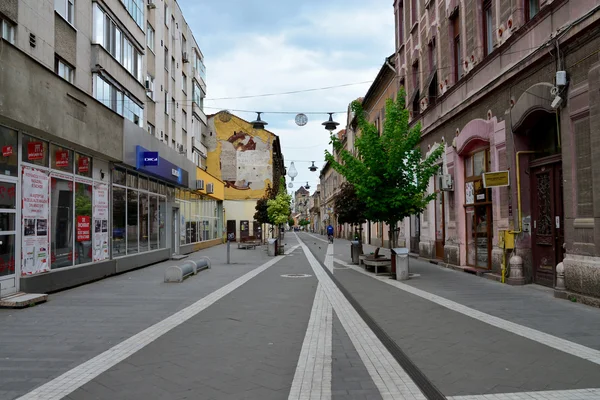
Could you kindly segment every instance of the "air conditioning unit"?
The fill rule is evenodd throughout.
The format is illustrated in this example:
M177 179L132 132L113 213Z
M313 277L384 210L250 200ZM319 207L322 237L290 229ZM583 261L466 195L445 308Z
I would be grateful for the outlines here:
M196 180L196 190L204 190L204 180Z
M452 175L448 174L438 175L439 182L438 180L438 187L443 191L452 191L454 190L453 185L453 180Z
M187 52L183 52L182 58L182 62L185 63L189 63L189 60Z
M164 133L162 130L160 135L161 139L164 139Z
M150 80L146 80L145 83L145 87L147 92L153 92L154 90L153 84Z
M179 144L178 146L178 150L180 153L184 153L184 148L182 144Z
M214 185L213 183L209 183L208 185L207 183L207 190L206 188L207 194L213 194L214 192Z
M155 0L148 0L147 5L148 8L151 9L156 9L157 7L154 1Z

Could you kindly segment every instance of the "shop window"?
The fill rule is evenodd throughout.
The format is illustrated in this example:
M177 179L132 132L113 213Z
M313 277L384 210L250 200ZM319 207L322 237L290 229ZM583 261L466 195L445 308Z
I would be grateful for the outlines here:
M42 140L25 135L23 135L22 148L22 161L31 164L47 167L48 165L48 143Z
M130 188L138 188L138 175L134 173L128 171L127 174L127 187Z
M51 225L51 268L53 269L72 266L74 257L73 248L73 182L52 177L51 180L50 200L51 204L51 214L52 218Z
M167 209L166 204L166 197L159 197L159 220L158 224L159 240L159 248L166 248L166 230L165 226Z
M76 235L75 264L77 265L92 262L92 186L84 183L76 183L75 200L76 228Z
M138 192L134 190L127 190L127 254L129 255L138 253ZM128 173L128 180L130 175Z
M112 220L113 230L112 246L113 256L116 257L122 256L126 254L126 246L125 242L126 236L126 189L113 186L112 194L113 202Z
M71 173L73 172L73 151L53 144L50 145L51 164L51 168Z
M139 196L139 225L138 229L139 239L139 252L145 252L149 250L149 218L148 214L149 210L148 198L148 194L140 191Z
M92 162L92 158L88 156L79 153L75 153L75 170L77 175L88 177L92 178L93 167Z
M0 158L0 173L4 175L16 177L18 174L18 135L17 131L1 126L0 127L0 141L2 149L2 155Z
M150 224L149 228L150 250L155 250L159 248L158 237L159 239L159 198L156 196L149 196L149 218Z
M148 190L148 178L141 176L140 175L138 182L139 186L138 187L143 190Z
M122 185L126 185L126 174L125 170L119 169L118 168L113 171L113 183L116 184Z

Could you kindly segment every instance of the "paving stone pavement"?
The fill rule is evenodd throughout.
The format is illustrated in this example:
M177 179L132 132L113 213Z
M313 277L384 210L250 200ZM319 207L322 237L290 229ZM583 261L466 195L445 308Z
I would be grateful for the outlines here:
M538 285L512 286L492 281L470 274L445 268L422 260L410 257L410 272L421 275L404 283L409 285L451 300L482 312L565 339L600 351L600 314L600 309L555 298L552 290ZM342 239L336 239L334 243L334 257L350 263L350 242ZM375 246L364 245L365 253L375 251ZM382 254L389 254L389 249L381 249Z
M346 332L334 312L333 325L333 354L332 377L332 400L382 400L381 396Z
M226 245L220 245L194 254L211 257L212 268L188 279L182 283L163 283L164 271L169 265L177 265L176 261L164 262L51 295L47 303L31 308L19 310L0 309L0 399L13 399L54 378L193 303L272 258L267 256L266 249L242 250L231 247L231 265L226 265ZM297 243L292 237L289 245Z

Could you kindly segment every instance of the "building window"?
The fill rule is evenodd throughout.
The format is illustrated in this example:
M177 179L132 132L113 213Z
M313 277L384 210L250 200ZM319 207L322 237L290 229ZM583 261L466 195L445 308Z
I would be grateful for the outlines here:
M147 79L146 88L146 93L149 98L154 101L155 97L154 98L155 82L155 78L149 74L147 74L147 76L146 81Z
M404 42L404 7L402 1L398 6L398 16L397 20L398 28L397 26L398 32L398 47L402 46Z
M193 83L193 101L203 112L203 100L205 96L204 92L203 92L198 83L194 80Z
M171 74L172 78L175 78L175 70L176 72L175 63L175 59L173 56L171 59Z
M1 38L5 40L6 40L12 44L14 44L15 38L15 32L14 25L0 16L0 30Z
M417 61L413 66L412 70L413 78L413 90L412 107L413 115L416 115L420 113L420 107L419 103L420 99L420 89L419 68L419 64Z
M534 18L537 13L539 12L540 6L540 1L538 0L524 0L525 2L525 18L527 22Z
M200 56L195 50L194 53L194 62L193 66L194 66L195 73L198 73L201 78L205 81L206 81L206 69L201 57Z
M164 110L166 115L169 115L170 108L170 104L168 96L168 92L166 91L165 90L164 101L165 106Z
M175 121L176 117L175 113L176 103L174 98L171 98L171 106L173 111L171 115L172 116L172 120Z
M418 22L418 0L411 0L411 26Z
M153 52L154 52L155 38L155 32L152 26L148 22L147 27L147 47Z
M69 65L63 60L57 56L55 58L55 72L62 78L71 83L73 83L74 77L74 68Z
M453 43L452 41L453 49L453 57L454 77L456 82L460 79L462 75L461 52L460 27L460 14L456 13L458 14L452 19L452 29Z
M138 126L143 127L143 109L140 105L114 86L95 73L94 76L94 97L99 101L109 108L138 125Z
M182 129L186 131L187 131L187 113L186 111L182 109L182 123L181 121Z
M142 55L125 36L122 31L112 19L99 7L98 3L94 3L93 10L93 43L99 44L108 52L131 74L139 81L143 83L143 76L142 69L143 64Z
M167 3L168 2L165 2L164 7L164 23L168 28L169 14L169 7Z
M185 93L187 93L187 78L185 74L186 73L182 73L182 91Z
M147 129L149 134L153 136L155 136L155 126L148 122L147 125Z
M169 69L169 58L168 49L165 45L164 50L164 68L168 73Z
M74 25L74 0L54 0L55 10L61 16L72 25Z
M427 85L428 97L428 101L429 105L434 105L437 100L438 87L437 70L437 53L436 42L434 38L429 46L429 67L430 71L428 80Z
M144 13L144 0L123 0L122 1L131 17L132 17L138 26L143 29Z
M483 37L484 51L484 55L487 56L492 52L493 48L493 26L492 13L491 0L483 0L483 31L484 39Z

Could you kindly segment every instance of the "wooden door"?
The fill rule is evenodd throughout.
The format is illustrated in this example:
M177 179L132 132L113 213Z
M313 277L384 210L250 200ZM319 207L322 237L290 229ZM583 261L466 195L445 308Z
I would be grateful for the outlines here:
M250 236L249 227L249 221L245 220L241 221L240 222L240 238L243 239L248 238L246 237Z
M230 241L236 241L236 220L227 220L227 240Z
M554 287L555 269L557 263L562 261L563 255L564 231L562 197L562 169L560 163L554 163L532 168L532 220L533 224L532 235L533 273L534 282L545 286Z
M256 221L253 221L253 234L257 240L261 240L262 242L262 227L260 223Z

